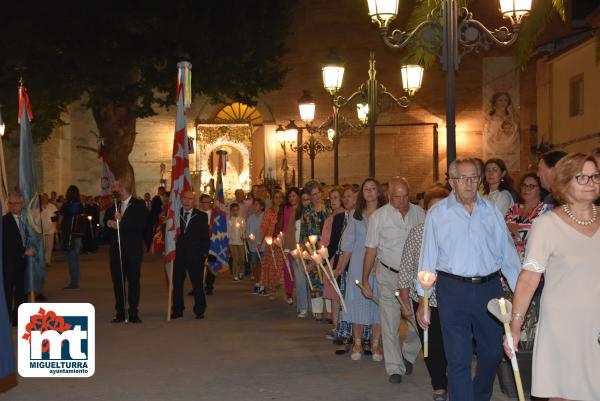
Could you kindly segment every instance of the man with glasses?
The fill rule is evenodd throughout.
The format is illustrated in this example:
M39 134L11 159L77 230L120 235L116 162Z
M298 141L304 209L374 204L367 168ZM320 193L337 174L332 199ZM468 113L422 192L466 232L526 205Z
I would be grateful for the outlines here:
M22 197L16 192L9 195L8 200L8 211L10 212L3 216L2 227L3 255L2 253L3 261L2 269L6 301L9 317L14 328L17 324L18 307L26 301L25 286L26 260L26 256L33 256L35 253L34 249L27 247L26 228L26 224L23 212L24 202Z
M425 214L422 208L409 202L410 188L406 178L397 177L389 181L389 203L376 210L369 218L366 238L362 280L366 290L365 296L371 297L371 290L368 279L372 269L376 264L376 273L377 285L380 294L379 305L383 351L386 372L390 383L401 383L403 374L409 375L412 373L413 365L421 348L421 344L418 333L409 325L407 334L402 348L397 334L401 319L400 306L395 296L401 259L405 242L411 229L425 221ZM372 349L374 360L381 354L375 337Z
M514 289L520 269L520 260L502 215L494 205L480 196L477 190L482 172L473 158L453 161L449 168L449 181L453 191L448 198L441 201L430 210L427 216L419 266L419 270L437 273L436 291L445 352L448 362L449 399L464 401L490 401L497 366L502 358L502 326L486 311L489 299L501 297L503 293L500 278L500 270L508 281L510 287ZM417 319L422 328L426 329L429 323L424 317L423 289L417 283L417 291L420 297ZM473 379L471 373L473 339L475 339L477 355L477 371Z

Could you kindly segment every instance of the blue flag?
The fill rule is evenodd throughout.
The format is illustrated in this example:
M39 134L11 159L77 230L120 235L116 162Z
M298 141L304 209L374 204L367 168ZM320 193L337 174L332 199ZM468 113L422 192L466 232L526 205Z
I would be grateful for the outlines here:
M22 85L19 89L19 113L20 135L19 176L19 190L24 202L25 208L23 213L26 220L26 246L35 250L35 256L26 256L26 280L25 289L28 293L33 291L39 293L45 278L44 246L41 219L41 207L33 161L33 148L31 128L32 113L26 89Z
M2 356L0 359L0 379L1 379L9 375L15 371L15 364L12 345L12 335L6 303L6 298L4 293L3 274L0 274L0 355ZM4 268L3 264L2 233L2 219L0 219L0 269L2 272ZM2 214L2 205L0 201L0 217Z
M211 240L209 254L215 257L215 261L209 262L209 268L214 272L221 272L229 269L228 235L227 237L227 217L225 211L222 175L219 168L217 179L217 186L216 190L217 198L216 206L212 209L210 226L211 228Z

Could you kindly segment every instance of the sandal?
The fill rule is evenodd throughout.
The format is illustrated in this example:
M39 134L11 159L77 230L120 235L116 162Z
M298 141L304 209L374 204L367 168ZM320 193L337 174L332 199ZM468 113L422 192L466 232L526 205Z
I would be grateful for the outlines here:
M383 356L380 344L380 340L374 340L372 344L371 350L372 352L372 357L373 361L377 362L381 362L383 360Z
M352 360L357 361L361 359L362 357L362 347L361 340L359 339L355 339L354 344L351 351L351 358Z

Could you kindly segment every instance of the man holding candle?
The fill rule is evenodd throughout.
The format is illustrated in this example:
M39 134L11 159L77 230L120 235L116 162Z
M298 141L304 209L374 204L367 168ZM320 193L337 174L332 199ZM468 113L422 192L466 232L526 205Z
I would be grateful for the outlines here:
M390 383L401 383L403 374L412 374L412 366L422 346L417 332L410 325L402 349L397 334L401 319L401 312L399 304L395 296L400 263L405 241L411 229L425 220L425 214L422 208L409 202L410 187L406 179L398 177L389 181L389 203L373 212L369 219L365 247L362 283L365 288L364 294L368 299L373 295L368 278L376 261L377 263L376 271L377 285L380 293L379 304L384 357L386 370ZM372 351L375 356L378 351L375 343Z
M487 304L490 299L503 296L500 278L500 270L513 289L520 269L520 261L501 213L492 203L481 198L477 190L481 177L481 169L473 158L453 161L449 169L449 181L453 190L449 197L432 207L427 216L419 265L419 271L437 272L436 291L445 352L448 363L448 393L450 399L465 401L490 401L496 369L502 357L502 326L487 312ZM420 326L425 329L430 325L424 317L424 289L417 283L419 302L417 317ZM471 373L474 338L477 346L477 371L473 379Z

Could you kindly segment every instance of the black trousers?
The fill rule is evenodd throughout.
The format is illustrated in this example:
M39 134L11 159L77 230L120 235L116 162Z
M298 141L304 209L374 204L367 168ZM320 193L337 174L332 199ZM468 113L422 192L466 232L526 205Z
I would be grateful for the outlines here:
M424 358L426 366L431 378L431 382L433 390L446 390L448 385L447 370L447 362L444 351L443 341L440 321L437 307L430 307L430 321L428 338L429 356ZM420 339L423 344L424 332L421 327L417 323ZM418 310L418 303L413 302L414 310Z
M140 296L140 284L141 262L141 257L130 257L123 251L122 265L123 273L126 283L126 294L129 308L128 309L129 317L137 316ZM116 315L120 317L124 317L125 307L125 300L123 296L123 291L124 285L121 274L121 267L119 261L119 254L118 249L111 249L110 265L111 269L111 275L116 303L115 304Z
M214 285L216 278L216 274L213 274L207 267L206 278L206 290L209 291L213 291L214 289Z
M4 265L3 273L4 287L8 315L12 324L16 324L18 317L18 309L21 304L26 302L25 285L25 276L26 264L24 258L23 262L17 265L9 264Z
M181 314L185 308L184 303L184 298L183 289L186 271L192 284L192 289L195 301L193 310L196 315L203 315L206 309L206 299L203 282L204 280L204 272L205 258L193 261L186 261L183 257L175 258L173 270L173 303L172 310L173 314Z

